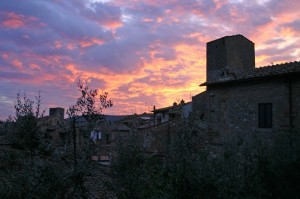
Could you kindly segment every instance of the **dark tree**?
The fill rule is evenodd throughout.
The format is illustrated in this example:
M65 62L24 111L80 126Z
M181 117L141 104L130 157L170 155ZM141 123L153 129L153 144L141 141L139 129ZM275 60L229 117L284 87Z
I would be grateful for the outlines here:
M29 150L32 157L34 152L36 152L42 144L42 139L39 124L39 118L42 117L44 112L40 112L41 101L40 92L35 101L28 98L25 93L21 97L20 91L17 95L17 100L14 106L16 111L16 115L14 119L15 125L11 132L11 136L13 144L19 148Z
M83 116L90 124L95 125L95 123L101 118L102 110L108 108L113 106L113 105L112 101L107 99L108 95L107 91L106 93L99 94L97 89L89 89L89 87L83 84L81 80L78 80L77 85L79 91L80 91L81 95L77 100L75 105L70 106L68 110L67 109L67 114L71 121L71 126L73 138L73 142L74 164L74 169L76 169L77 163L77 157L76 134L76 119L81 116Z
M76 123L78 118L83 117L85 118L89 127L94 128L98 120L102 118L102 110L113 106L112 101L107 99L108 95L107 91L106 93L99 94L97 89L91 89L85 85L79 80L77 83L78 91L79 89L81 95L77 100L75 104L69 107L67 111L67 114L70 120L72 136L73 138L73 149L74 167L71 180L72 180L74 194L75 193L82 197L86 197L87 190L84 185L84 178L88 171L88 165L84 163L78 164L77 156L76 129Z

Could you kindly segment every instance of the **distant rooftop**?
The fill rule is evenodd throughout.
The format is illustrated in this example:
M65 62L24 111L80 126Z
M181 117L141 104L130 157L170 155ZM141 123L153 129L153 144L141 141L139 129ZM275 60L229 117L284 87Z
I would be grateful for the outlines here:
M266 66L244 71L240 70L241 71L233 71L227 70L225 69L221 75L220 73L220 78L211 80L211 81L203 83L199 86L204 86L217 84L221 84L234 82L239 81L244 81L257 79L268 78L285 75L297 74L299 73L300 75L300 62L298 61L293 61L295 62L290 62L279 64Z
M175 105L170 106L157 109L152 110L151 112L160 112L167 111L174 108L175 107L188 105L189 104L193 102L182 102L184 103L179 103L174 106Z

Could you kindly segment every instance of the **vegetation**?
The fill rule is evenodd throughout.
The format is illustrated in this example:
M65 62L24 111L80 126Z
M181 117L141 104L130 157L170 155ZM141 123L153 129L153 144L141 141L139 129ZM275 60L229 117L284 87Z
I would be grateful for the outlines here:
M97 89L89 89L89 87L85 85L80 81L82 80L78 80L77 85L79 91L80 91L81 95L77 100L75 105L71 106L67 111L68 116L71 117L81 116L85 117L88 121L92 121L94 122L98 120L102 113L103 109L105 109L113 106L113 105L112 101L107 99L109 93L105 92L101 94L100 95ZM97 97L99 97L99 101L98 102Z
M34 100L29 99L24 93L22 98L20 93L17 94L17 100L15 104L16 116L7 120L5 125L5 132L7 139L13 146L10 150L9 148L0 156L1 168L0 173L1 177L0 192L0 198L60 198L64 196L69 196L74 193L65 190L70 190L72 184L67 169L58 170L57 165L61 167L66 165L56 163L58 161L49 161L48 159L53 158L53 148L48 146L52 144L41 133L39 123L39 119L44 115L40 111L41 99L40 95Z
M76 187L75 191L79 191L79 195L86 197L87 191L84 185L84 178L88 173L90 167L86 160L90 158L90 154L86 150L81 161L80 167L78 167L77 145L76 136L77 138L76 129L76 119L80 117L84 117L86 119L88 127L86 133L90 133L90 132L95 126L98 121L102 116L102 110L113 106L112 101L107 99L108 93L106 92L99 95L97 89L89 89L89 87L85 85L79 80L77 83L78 90L80 91L81 95L77 100L76 103L67 110L67 114L70 120L71 124L71 129L73 140L73 158L74 162L73 167L73 173L72 178ZM97 97L100 97L98 102Z
M98 90L96 89L89 89L89 87L85 85L79 80L78 79L77 85L79 92L80 90L81 95L77 100L75 105L71 106L67 111L67 114L70 119L73 138L73 145L74 165L74 169L76 170L77 162L77 158L76 127L76 119L80 116L82 116L87 120L89 128L87 128L88 130L87 134L88 133L90 132L91 128L94 128L98 120L101 119L102 115L102 110L113 106L113 105L112 101L107 99L108 93L106 92L102 94L98 95ZM99 101L95 98L99 96Z
M122 137L118 139L116 155L111 170L111 180L106 181L107 186L116 194L119 199L172 199L194 199L218 198L243 199L288 198L295 199L300 197L300 136L299 131L293 130L274 133L272 138L264 138L258 134L244 136L234 135L221 146L216 147L206 144L207 138L203 131L199 130L192 120L178 122L176 128L170 129L170 133L165 142L165 150L161 153L147 154L143 146L141 138L138 132L134 132L127 138ZM40 134L39 118L43 115L40 111L40 96L34 100L28 99L25 94L22 98L19 92L15 106L16 116L3 123L6 130L6 138L13 144L13 148L0 155L0 198L87 198L88 190L84 185L84 179L91 167L85 159L79 158L75 155L67 157L67 161L63 161L49 146L49 142ZM96 105L97 90L92 90L78 82L78 87L81 94L75 105L68 110L69 117L76 119L79 116L84 115L93 124L103 109L112 106L111 101L107 100L107 94L100 96L100 105ZM72 159L77 166L72 167ZM75 144L74 152L78 151Z
M15 117L10 119L8 122L15 124L8 130L9 134L10 142L13 143L16 148L22 149L30 151L31 156L39 151L43 145L43 141L39 126L38 119L43 116L43 112L40 111L41 99L40 95L36 96L36 101L27 98L26 94L24 93L22 98L20 91L16 98L17 100L14 106L16 111Z
M76 151L76 136L73 142L75 152L74 156L63 156L64 160L61 159L62 156L54 152L54 148L50 147L52 142L43 136L39 124L39 120L44 115L40 111L41 100L40 95L34 100L27 98L25 94L22 99L20 92L17 95L17 101L15 105L16 115L14 118L9 118L3 125L5 139L14 146L12 148L8 148L5 152L0 154L0 198L20 198L24 199L41 198L87 198L88 191L84 185L84 178L87 174L89 167L88 162L83 159L77 160ZM78 116L83 116L89 121L96 122L103 108L107 108L112 106L112 102L107 99L108 93L101 94L99 100L100 106L95 100L98 94L98 90L90 90L79 81L77 86L81 92L81 97L79 97L75 105L68 109L68 113L69 117L75 120ZM75 167L72 168L69 159L74 159ZM75 127L75 123L71 124Z
M132 138L125 142L119 143L119 147L117 159L112 168L112 173L113 181L109 186L117 194L118 198L176 198L180 199L189 198L231 198L240 198L245 199L256 198L299 198L300 192L300 135L296 131L278 132L272 140L263 138L258 135L252 135L242 138L238 135L234 136L221 147L215 149L206 145L198 146L205 137L201 132L196 130L191 123L183 122L178 129L173 131L171 135L170 141L166 142L167 147L164 155L153 155L145 154L142 146L138 144L136 135L132 135ZM214 154L210 153L214 150Z

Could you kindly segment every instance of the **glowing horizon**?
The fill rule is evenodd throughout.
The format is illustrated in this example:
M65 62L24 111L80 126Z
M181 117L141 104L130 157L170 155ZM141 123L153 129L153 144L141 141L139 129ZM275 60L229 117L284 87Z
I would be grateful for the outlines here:
M174 101L184 100L191 101L191 97L205 90L198 85L206 80L206 43L213 40L226 36L241 34L255 43L256 67L285 62L299 61L300 53L300 2L296 0L255 0L250 2L238 0L223 1L217 0L198 1L194 0L168 0L164 1L152 0L79 0L69 1L65 0L55 1L47 0L43 1L35 0L22 1L12 0L0 1L0 119L5 119L10 115L14 115L14 103L18 91L25 91L30 99L35 97L41 90L42 106L48 114L48 109L52 107L62 107L66 109L75 103L79 93L76 88L76 81L80 79L92 88L107 92L114 103L113 107L103 112L107 114L114 114L118 115L148 112L155 106L159 108L172 105Z

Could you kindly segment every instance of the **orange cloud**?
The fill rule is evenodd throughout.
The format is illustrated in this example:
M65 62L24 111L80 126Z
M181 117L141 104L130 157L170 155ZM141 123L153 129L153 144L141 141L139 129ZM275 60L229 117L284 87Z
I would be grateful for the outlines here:
M20 61L16 59L15 59L10 63L20 70L24 69L23 68L23 63Z
M283 27L282 29L281 27L280 34L281 35L285 38L294 38L296 37L298 33L293 30L292 28L288 27Z
M172 0L167 1L155 0L146 0L141 4L135 0L122 1L118 0L97 4L98 11L82 17L83 10L75 4L69 6L75 12L61 12L64 8L54 10L50 13L40 11L38 16L42 16L47 25L36 18L25 15L6 12L0 12L0 27L15 29L19 28L37 26L49 26L40 32L27 30L16 38L11 35L7 36L7 44L9 49L14 43L19 50L14 54L1 51L0 57L14 66L10 68L4 67L0 69L12 72L21 71L20 78L15 81L41 85L56 85L70 96L76 98L78 93L71 93L75 87L74 82L79 78L97 88L109 92L109 97L115 100L115 108L109 113L128 113L139 112L151 109L155 103L157 108L172 105L173 101L181 100L190 101L190 97L199 93L205 89L198 84L205 82L206 62L205 43L223 36L240 33L255 42L259 54L256 58L257 65L266 65L275 54L284 54L291 57L299 57L300 50L286 50L286 48L297 46L300 40L296 25L288 25L300 18L298 1L294 0L292 7L286 5L293 1L287 1L285 5L274 5L267 8L257 7L257 2L267 5L264 1L254 1L248 4L232 4L227 0L197 1L183 2ZM103 44L105 41L97 38L108 38L112 42L107 45L110 51L108 53ZM98 51L105 57L101 59L95 59ZM266 42L273 39L281 39L278 43ZM286 57L278 55L275 61L282 60ZM61 17L67 21L59 21L54 16ZM59 98L63 99L66 93L58 94ZM113 62L115 57L120 58L121 62ZM32 42L36 35L38 35L36 43ZM7 10L12 10L13 5ZM144 22L149 22L146 27ZM125 69L128 64L130 69ZM49 42L52 48L49 50ZM111 8L115 13L110 12ZM115 52L119 56L114 56ZM14 9L18 11L23 9Z
M80 46L81 47L83 48L88 47L94 45L102 45L104 42L104 40L96 38L88 38L90 39L86 39L79 42Z
M1 12L0 15L1 15L5 18L1 24L6 27L9 28L16 29L24 26L29 23L34 21L38 21L38 19L34 17L21 15L22 14L17 14L12 12L6 13L8 12Z
M178 44L173 47L176 53L175 59L167 60L160 58L154 58L160 52L157 50L150 51L149 54L152 59L149 63L144 59L142 70L135 76L141 78L145 78L151 74L151 77L147 78L149 82L140 83L142 82L136 82L136 79L129 78L126 75L121 78L130 83L129 94L127 93L124 98L134 97L140 94L150 96L154 94L160 97L159 98L156 103L157 107L167 106L172 104L177 99L183 99L190 102L190 96L195 95L204 90L204 88L200 88L199 84L205 81L205 54L201 52L200 45L195 44L195 46L184 44ZM152 48L159 46L159 41L152 45ZM164 74L169 79L164 81ZM119 87L123 83L119 82ZM183 66L179 68L178 66ZM182 77L185 79L180 79Z
M159 17L155 20L159 23L161 23L163 20L163 18L161 17Z
M32 64L29 64L30 68L34 70L41 70L41 67L38 65L34 63L30 63Z
M24 26L24 22L18 19L10 19L3 21L2 24L3 25L10 28L16 29L22 26Z
M290 12L282 12L277 14L272 17L272 21L262 26L258 30L257 28L249 38L255 42L255 50L270 49L280 49L285 47L299 42L300 38L299 34L289 27L285 25L288 24L295 20L299 19L300 15L298 11L291 10ZM274 63L272 56L266 55L256 56L256 66L263 66L268 65L272 62ZM270 45L264 43L272 39L281 39L285 40L282 42ZM294 59L288 58L284 59L283 56L281 60L276 60L276 63L283 62L294 61ZM296 52L290 54L295 56Z
M61 48L62 47L62 43L59 41L55 41L54 43L54 47L57 49Z
M223 5L228 3L227 0L213 0L215 4L215 10L216 10L220 9Z
M76 45L73 43L68 43L66 46L67 49L70 50L76 49Z
M105 27L109 29L110 29L114 30L123 26L123 23L120 21L111 21L107 22L104 22L103 26L104 24L104 28Z

